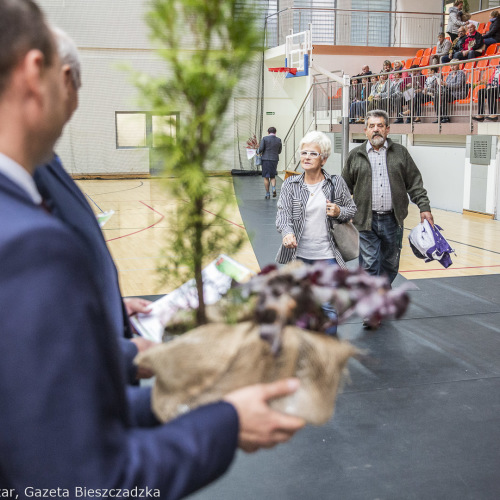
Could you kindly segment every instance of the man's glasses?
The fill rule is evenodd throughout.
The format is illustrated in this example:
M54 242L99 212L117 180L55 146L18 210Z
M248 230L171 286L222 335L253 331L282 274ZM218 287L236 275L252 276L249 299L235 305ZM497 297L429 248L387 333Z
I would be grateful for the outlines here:
M300 156L303 158L305 158L309 156L312 158L316 158L320 156L322 154L314 151L300 151Z

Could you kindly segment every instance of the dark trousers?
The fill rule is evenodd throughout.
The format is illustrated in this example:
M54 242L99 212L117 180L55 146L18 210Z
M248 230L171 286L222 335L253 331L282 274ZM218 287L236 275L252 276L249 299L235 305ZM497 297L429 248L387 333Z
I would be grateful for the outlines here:
M496 87L486 88L480 89L478 93L478 114L484 114L484 108L485 98L488 102L488 109L491 116L497 114L497 106L499 95L499 88L497 85Z
M360 250L359 263L369 274L377 276L386 275L392 284L398 273L402 238L402 228L398 225L393 213L380 215L372 212L372 227L371 231L359 231L360 245Z
M476 58L481 56L482 51L478 51L471 50L466 54L468 55L464 55L462 51L454 52L453 57L454 59L463 60L468 59L468 60Z
M440 99L440 117L448 117L449 111L449 106L452 101L462 98L457 96L453 95L451 90L444 88L441 91L440 97L436 96L434 103L436 109L436 101Z
M413 115L417 117L421 117L422 115L422 108L425 103L429 102L434 100L434 98L428 95L421 92L415 94L414 98L412 99L413 103Z

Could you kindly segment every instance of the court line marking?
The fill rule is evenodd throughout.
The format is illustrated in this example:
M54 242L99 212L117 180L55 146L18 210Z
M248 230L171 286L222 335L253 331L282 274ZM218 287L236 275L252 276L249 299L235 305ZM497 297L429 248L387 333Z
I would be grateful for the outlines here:
M153 208L142 201L139 200L139 203L141 203L154 212L161 216L159 220L149 226L125 235L120 236L115 238L107 239L106 242L112 241L130 236L141 232L151 228L155 226L162 221L165 217L165 216Z
M246 229L245 227L230 220L223 217L219 216L208 210L204 209L202 209L203 211L208 213L227 222L240 228L245 230ZM180 200L187 204L190 204L190 202L186 200Z
M485 266L452 267L447 268L427 269L420 269L401 271L400 269L399 273L404 274L402 273L419 272L442 271L449 271L451 272L455 270L474 269L489 268L493 268L500 267L500 265L483 265Z
M93 195L95 196L99 196L109 194L124 192L129 190L133 190L142 187L144 184L144 182L139 180L140 184L131 188L124 189L115 191L102 193L97 193Z
M86 193L84 193L89 199L101 212L101 213L105 213L104 212L91 197L91 196Z

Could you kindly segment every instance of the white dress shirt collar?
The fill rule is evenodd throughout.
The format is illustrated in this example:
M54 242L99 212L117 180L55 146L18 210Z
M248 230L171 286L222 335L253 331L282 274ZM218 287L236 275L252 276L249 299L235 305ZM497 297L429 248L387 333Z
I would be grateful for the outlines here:
M4 154L0 153L0 172L25 191L33 201L34 203L38 205L42 202L42 198L38 191L32 176L19 164Z

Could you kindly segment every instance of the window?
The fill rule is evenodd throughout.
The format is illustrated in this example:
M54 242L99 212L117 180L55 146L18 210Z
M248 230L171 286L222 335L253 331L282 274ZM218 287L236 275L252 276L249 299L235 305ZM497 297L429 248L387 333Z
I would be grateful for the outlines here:
M179 119L179 114L175 113L161 116L145 112L115 112L116 124L116 145L117 149L125 149L151 147L156 148L161 147L159 135L160 134L175 138L177 134Z
M367 7L367 0L352 0L351 9L356 10L367 10L380 11L368 14L368 12L363 12L353 16L351 24L351 44L356 45L379 46L390 46L391 12L391 0L372 0Z
M117 148L135 148L146 147L146 113L116 113Z

